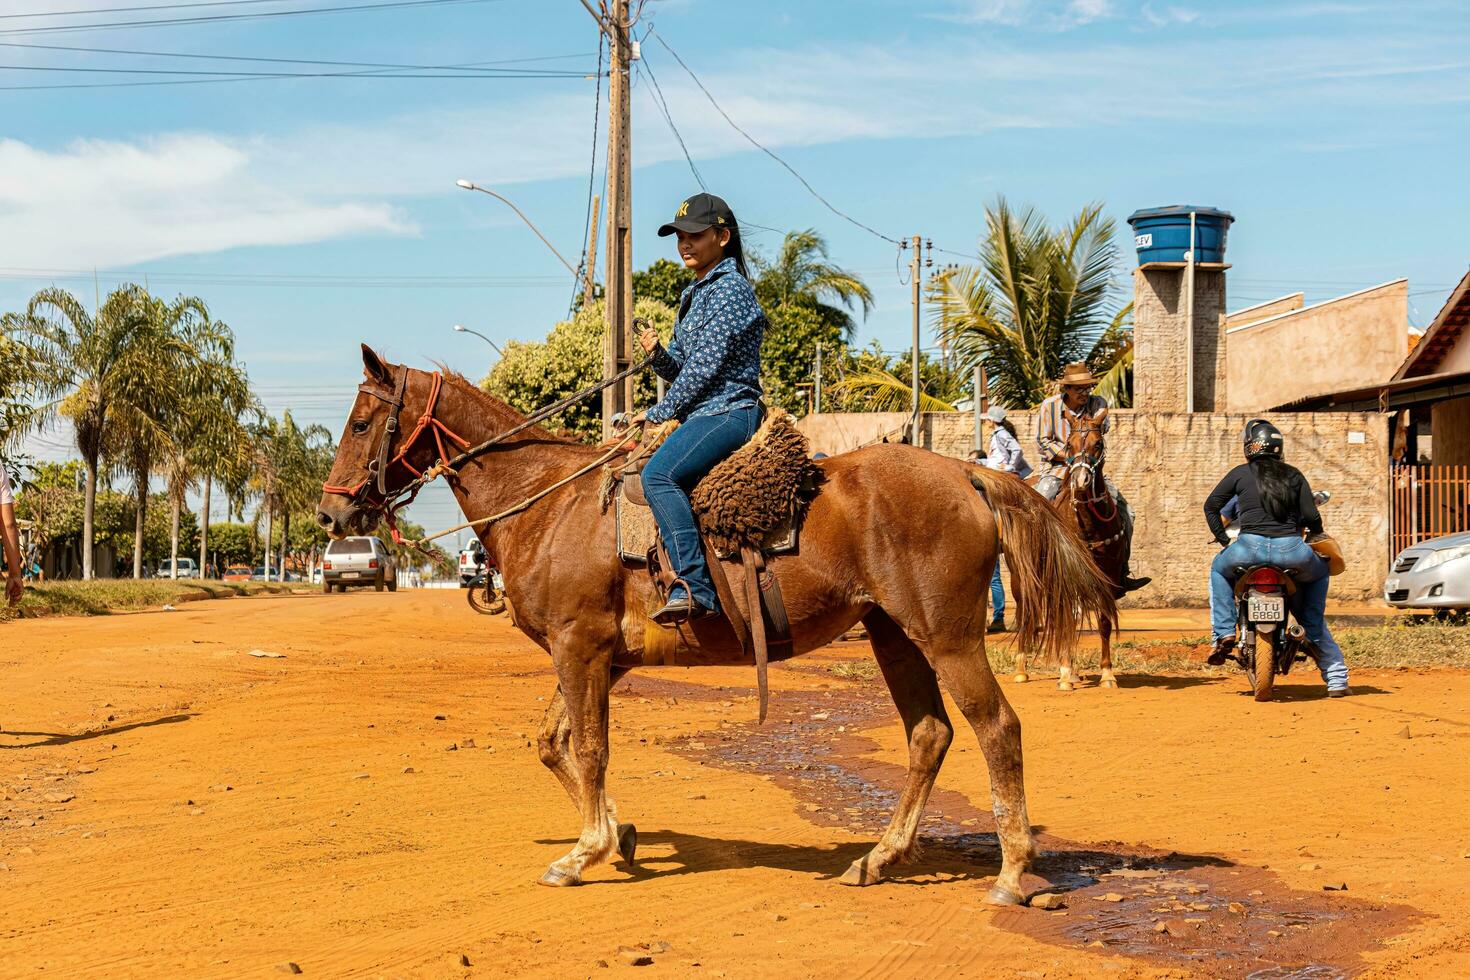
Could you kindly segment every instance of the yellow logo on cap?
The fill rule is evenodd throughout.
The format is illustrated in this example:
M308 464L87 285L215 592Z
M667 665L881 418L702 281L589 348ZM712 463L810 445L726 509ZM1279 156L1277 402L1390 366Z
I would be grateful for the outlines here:
M687 215L689 207L689 202L685 201L680 206L676 214L676 218L682 218Z

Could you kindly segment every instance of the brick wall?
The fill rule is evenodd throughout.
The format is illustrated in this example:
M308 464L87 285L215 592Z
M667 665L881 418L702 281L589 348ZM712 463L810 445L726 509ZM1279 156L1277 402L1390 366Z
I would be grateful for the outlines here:
M1153 576L1153 584L1129 597L1125 604L1138 606L1203 605L1207 598L1208 564L1217 552L1203 518L1203 501L1228 469L1242 461L1240 434L1249 416L1220 413L1171 414L1113 410L1106 471L1132 503L1137 519L1134 553L1134 574ZM1333 582L1331 597L1339 601L1377 598L1387 562L1387 424L1382 416L1357 413L1284 413L1271 416L1287 438L1287 460L1304 472L1314 489L1330 490L1334 498L1322 508L1326 527L1340 542L1349 568ZM927 446L945 455L965 457L973 441L973 417L968 413L931 413L924 419ZM1012 417L1029 460L1035 464L1034 417L1016 413Z
M1209 412L1226 404L1225 311L1225 272L1217 270L1196 269L1193 329L1186 324L1187 289L1184 269L1141 269L1134 270L1134 289L1135 407L1143 411L1180 412L1188 410L1186 380L1189 357L1187 341L1192 334L1194 349L1194 408Z

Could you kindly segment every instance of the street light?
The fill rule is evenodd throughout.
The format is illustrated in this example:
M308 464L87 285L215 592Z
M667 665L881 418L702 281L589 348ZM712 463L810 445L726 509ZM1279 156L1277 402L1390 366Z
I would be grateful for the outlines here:
M580 279L580 275L577 269L573 267L519 208L512 202L501 194L478 185L466 179L460 179L455 182L459 187L468 190L479 191L495 198L508 205L551 251L576 279Z
M473 334L488 343L496 352L499 356L504 357L504 353L494 341L487 336L477 331L460 324L455 324L452 329L457 332Z

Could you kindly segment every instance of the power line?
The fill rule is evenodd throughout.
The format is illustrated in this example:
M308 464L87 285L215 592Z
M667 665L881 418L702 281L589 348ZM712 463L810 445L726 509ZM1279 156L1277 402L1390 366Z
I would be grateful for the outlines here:
M43 12L34 12L0 15L0 20L34 19L97 14L110 14L177 9L231 6L250 6L266 3L281 3L289 0L210 0L210 2L195 2L126 7L99 8L65 11Z
M677 142L701 191L709 191L689 152L684 140L672 118L670 110L658 84L656 77L646 59L638 62L640 72L646 72L651 83L650 97L660 112Z
M273 72L217 71L194 69L151 69L10 65L0 64L0 71L56 72L61 73L192 76L204 79L221 76L226 80L261 78L281 79L288 78L427 79L474 79L583 78L582 73L517 73L509 72L489 74L485 71L466 72L450 68L438 68L430 72L411 72L394 69L390 72L374 71L352 72Z
M589 267L589 238L593 216L593 203L597 170L598 137L600 120L601 80L603 68L603 56L606 37L599 31L598 57L595 87L593 123L591 141L589 173L584 222L584 230L581 237L581 258L579 263L589 288L596 271ZM576 303L578 284L574 283L572 296L569 302L569 318Z
M93 22L85 24L59 25L41 27L0 29L0 35L11 36L77 32L104 29L118 29L259 20L295 16L454 5L504 2L504 0L388 0L388 2L241 14L226 14L130 21Z
M336 67L350 67L401 70L482 70L488 73L498 73L506 71L492 66L586 57L583 53L447 65L402 64L291 58L185 53L58 45L51 45L0 41L0 47L98 54L112 54L143 57L278 64L294 64ZM520 69L520 71L544 72L553 76L565 74L585 77L585 71Z
M811 195L833 213L857 227L883 240L896 245L901 244L900 240L884 234L839 209L819 193L802 175L783 159L758 141L738 125L724 110L698 77L668 44L659 32L651 27L648 33L656 37L660 44L683 68L726 122L749 142L779 164L796 178Z

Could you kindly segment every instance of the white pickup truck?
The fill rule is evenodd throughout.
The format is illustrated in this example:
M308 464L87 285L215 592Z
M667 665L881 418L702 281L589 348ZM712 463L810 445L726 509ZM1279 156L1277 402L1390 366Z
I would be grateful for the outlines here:
M324 593L343 592L350 586L373 585L377 591L397 591L396 567L391 555L380 538L368 536L355 536L329 542L322 563L322 584Z

